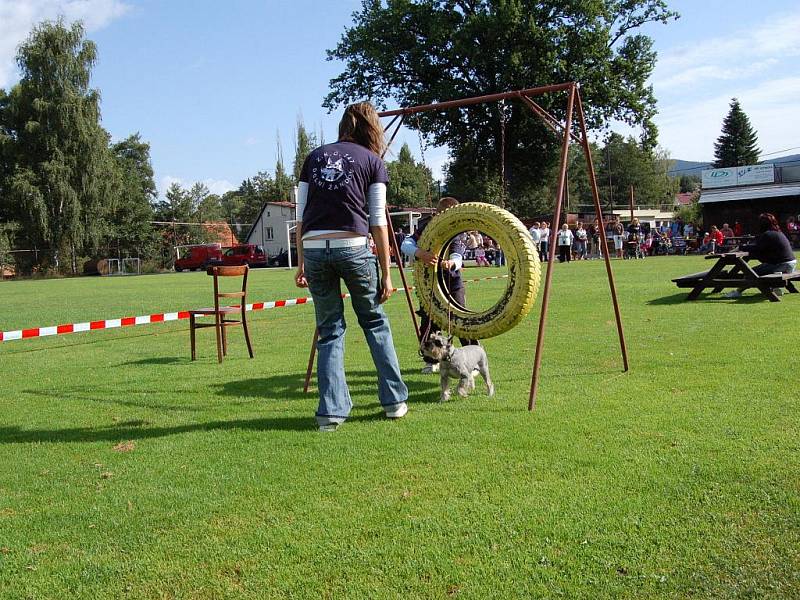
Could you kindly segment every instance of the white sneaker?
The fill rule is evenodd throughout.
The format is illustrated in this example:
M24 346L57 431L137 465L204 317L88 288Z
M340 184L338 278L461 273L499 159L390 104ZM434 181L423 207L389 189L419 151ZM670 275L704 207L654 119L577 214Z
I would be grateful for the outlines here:
M726 299L727 298L732 299L741 298L742 294L741 290L737 289L725 294Z
M338 423L328 423L330 424L320 425L318 431L320 432L335 432L338 428L340 424Z
M401 418L406 415L408 411L408 407L407 403L403 402L396 405L394 405L385 409L385 413L388 418L393 419L397 419Z
M440 372L440 367L439 363L435 363L431 364L427 364L421 371L422 374L434 374Z

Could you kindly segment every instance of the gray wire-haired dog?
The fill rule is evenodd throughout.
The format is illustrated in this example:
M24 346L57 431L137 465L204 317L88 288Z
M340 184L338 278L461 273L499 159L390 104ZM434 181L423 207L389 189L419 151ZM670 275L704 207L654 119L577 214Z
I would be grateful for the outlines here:
M429 335L420 345L421 352L426 356L440 363L441 403L449 400L451 393L449 387L449 377L459 377L457 392L460 396L465 397L475 388L474 371L478 371L486 383L489 397L493 396L495 391L489 372L488 359L485 351L481 346L473 345L456 348L452 343L452 336L448 337L443 332L436 332Z

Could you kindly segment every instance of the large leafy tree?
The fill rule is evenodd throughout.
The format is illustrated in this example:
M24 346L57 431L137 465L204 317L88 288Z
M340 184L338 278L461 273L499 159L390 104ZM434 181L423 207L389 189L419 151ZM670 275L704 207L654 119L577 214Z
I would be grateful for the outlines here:
M97 248L108 231L106 218L113 191L114 162L108 149L108 135L100 125L99 93L90 87L91 70L96 60L96 46L84 37L84 30L80 22L67 27L61 20L38 24L19 48L17 58L22 80L11 89L4 111L5 133L11 138L11 170L5 187L21 227L21 235L25 244L52 248L53 266L58 268L64 255L70 253L74 271L77 255Z
M742 109L738 99L732 98L729 111L723 122L721 134L715 143L715 161L713 167L718 168L731 167L756 164L759 159L760 151L757 145L757 134L746 115Z
M388 98L407 106L568 81L580 81L590 128L599 128L611 118L642 127L644 146L655 148L657 131L652 119L656 111L652 88L647 82L657 60L651 39L637 31L649 22L666 22L676 17L663 0L366 0L328 59L345 61L344 71L334 79L324 105L332 109L344 103L366 97L383 104ZM476 196L496 188L508 193L510 207L521 212L531 210L536 192L557 157L558 140L523 106L513 101L506 106L490 103L420 115L407 122L438 144L450 147L452 162L448 171L447 189L463 196ZM541 103L558 117L564 117L565 96L554 94L539 98ZM502 155L505 180L498 181Z

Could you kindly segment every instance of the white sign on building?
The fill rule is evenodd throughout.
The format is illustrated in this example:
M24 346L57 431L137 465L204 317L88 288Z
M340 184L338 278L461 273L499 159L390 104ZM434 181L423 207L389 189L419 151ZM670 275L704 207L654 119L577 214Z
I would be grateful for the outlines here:
M704 189L770 183L774 183L775 177L774 164L765 164L761 165L751 165L718 169L702 170L702 186Z
M744 185L768 183L774 183L775 179L774 164L764 164L762 165L745 166L737 168L737 185Z
M702 170L702 186L704 189L722 187L735 186L737 181L736 168L725 168L723 169L718 169Z

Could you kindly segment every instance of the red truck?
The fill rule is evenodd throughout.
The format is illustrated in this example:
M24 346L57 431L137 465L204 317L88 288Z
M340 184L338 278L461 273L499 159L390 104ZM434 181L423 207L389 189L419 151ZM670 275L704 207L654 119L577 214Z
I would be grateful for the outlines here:
M175 271L204 269L211 265L219 265L223 264L223 258L221 246L218 244L210 244L208 245L199 245L188 248L188 252L184 257L180 258L175 261Z
M226 249L222 256L222 264L228 266L235 266L247 264L251 267L266 267L268 263L268 256L265 252L262 246L253 244L241 244Z

